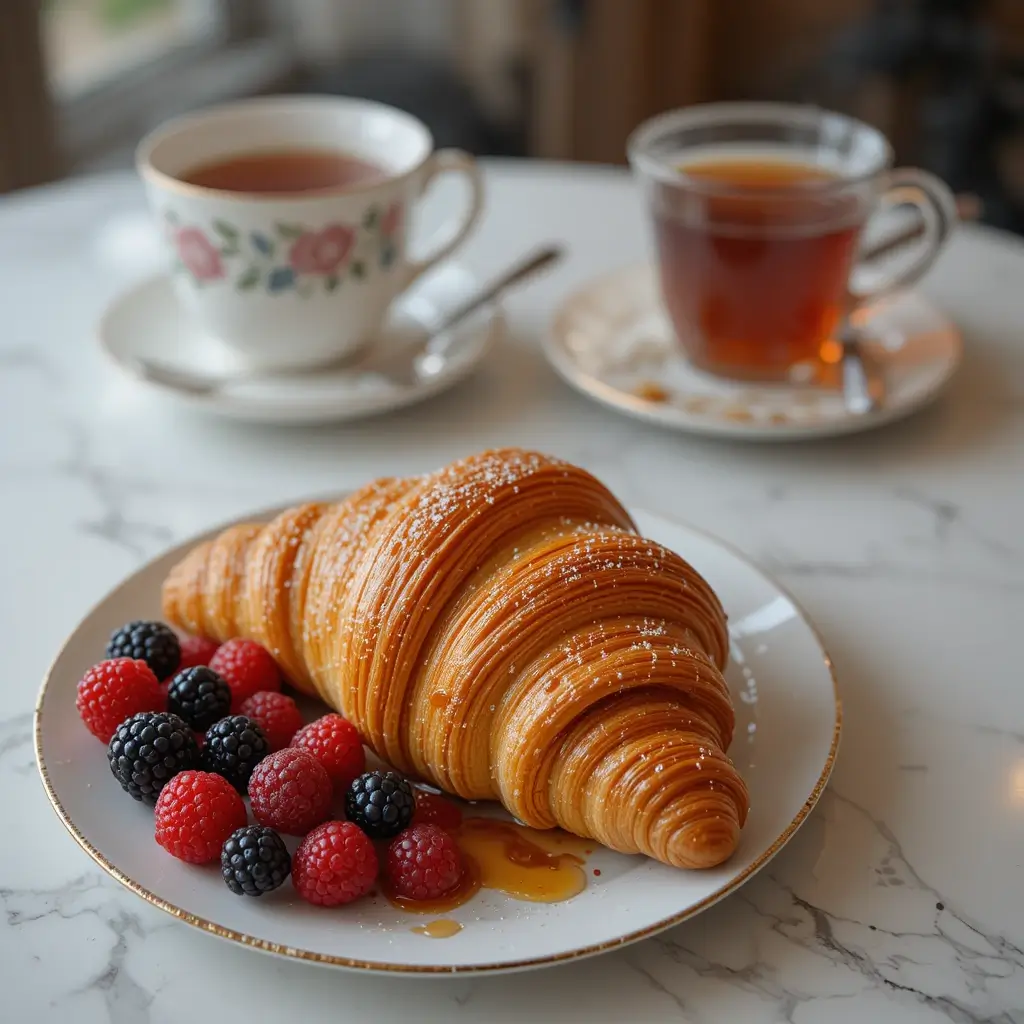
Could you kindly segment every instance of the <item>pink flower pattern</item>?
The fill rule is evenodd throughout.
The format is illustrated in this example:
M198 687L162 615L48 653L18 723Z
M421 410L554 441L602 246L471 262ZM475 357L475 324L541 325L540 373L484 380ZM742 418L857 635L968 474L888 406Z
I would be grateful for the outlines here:
M225 271L220 252L207 238L201 229L193 227L185 227L175 230L174 241L178 255L184 265L195 279L199 281L215 280L225 276Z
M382 233L386 236L392 236L397 232L401 224L402 216L402 205L398 202L393 202L384 215L382 220L381 229Z
M333 224L318 232L305 232L292 245L289 254L289 262L297 274L333 275L350 255L355 243L355 233L353 229L339 224Z
M401 202L394 202L384 210L371 206L358 228L335 222L316 230L294 223L277 223L269 230L252 230L215 218L209 231L197 226L183 225L174 210L165 210L163 216L168 242L177 255L178 263L197 284L228 278L237 291L263 291L273 294L293 290L306 297L316 279L328 293L340 287L343 279L363 280L374 266L386 273L398 256L397 237L403 226L404 210Z

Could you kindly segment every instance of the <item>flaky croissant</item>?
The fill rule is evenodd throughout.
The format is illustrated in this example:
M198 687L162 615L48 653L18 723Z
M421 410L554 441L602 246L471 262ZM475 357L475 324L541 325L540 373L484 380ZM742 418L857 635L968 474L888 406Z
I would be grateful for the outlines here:
M586 471L545 456L513 449L486 452L422 477L378 480L336 504L308 504L287 510L267 525L237 525L197 547L172 570L163 587L166 619L182 629L221 640L241 635L267 646L290 679L349 718L377 754L398 769L467 799L497 799L518 819L539 829L557 826L626 853L640 852L678 867L706 868L724 861L734 850L747 813L747 789L725 753L733 736L734 712L722 672L727 656L726 619L719 601L707 583L681 557L635 534L630 517L608 490Z

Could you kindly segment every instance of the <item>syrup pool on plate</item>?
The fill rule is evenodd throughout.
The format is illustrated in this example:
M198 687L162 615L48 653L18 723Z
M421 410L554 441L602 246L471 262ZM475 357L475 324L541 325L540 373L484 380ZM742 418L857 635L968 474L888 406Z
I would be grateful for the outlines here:
M395 891L386 876L382 878L381 888L389 903L396 908L413 913L422 914L444 914L466 903L481 887L479 873L475 863L464 857L464 871L459 883L452 889L438 897L424 900L413 899L402 895Z
M411 928L412 932L432 938L449 938L461 931L464 926L451 919L439 919Z
M568 900L582 892L587 883L584 870L586 841L557 830L544 831L492 818L476 817L465 820L455 836L464 856L477 864L481 887L501 891L515 899L550 903Z
M384 894L392 905L413 913L445 913L465 903L481 888L499 891L515 899L550 903L568 900L582 892L587 882L584 866L586 858L592 851L593 843L557 830L536 830L516 823L488 817L464 817L456 804L437 794L421 791L417 795L416 821L429 821L449 831L455 838L460 848L465 866L463 878L455 889L436 899L419 901L400 896L385 885ZM440 921L413 928L417 933L437 938L457 934L448 926L458 923Z

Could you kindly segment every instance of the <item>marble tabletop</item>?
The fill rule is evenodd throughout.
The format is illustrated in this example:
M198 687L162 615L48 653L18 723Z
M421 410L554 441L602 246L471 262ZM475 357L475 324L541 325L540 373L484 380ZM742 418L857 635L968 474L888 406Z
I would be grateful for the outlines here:
M488 165L488 214L461 258L485 274L544 239L565 240L572 252L565 266L509 300L510 334L482 371L448 394L400 414L345 427L271 429L204 418L118 378L101 360L91 331L111 297L159 263L140 188L128 174L85 179L0 200L0 803L0 1018L13 1022L180 1022L185 1013L228 1022L261 1007L259 1019L472 1021L913 1022L1024 1022L1024 692L1015 634L1024 627L1024 244L986 229L962 229L923 287L959 323L967 339L966 363L943 401L905 422L868 435L825 442L764 446L695 439L619 418L567 389L545 364L536 341L560 295L593 274L644 257L647 240L631 182L619 171L496 162ZM519 976L436 980L376 978L272 959L202 934L147 905L100 872L64 831L45 799L33 762L30 709L51 656L88 607L140 563L181 538L250 509L353 486L373 476L426 470L474 449L509 443L538 447L587 466L630 504L685 519L738 545L790 588L811 612L833 656L845 706L845 734L832 783L800 834L761 874L724 902L662 936L602 957ZM423 213L427 231L459 197L442 189Z

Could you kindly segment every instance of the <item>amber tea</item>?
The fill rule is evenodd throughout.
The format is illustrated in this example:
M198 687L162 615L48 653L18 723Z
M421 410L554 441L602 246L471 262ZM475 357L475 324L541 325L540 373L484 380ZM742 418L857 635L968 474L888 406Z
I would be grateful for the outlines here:
M821 347L835 327L844 307L847 284L866 210L856 196L828 187L839 179L827 169L788 159L729 158L690 161L678 167L688 180L685 196L666 186L655 205L655 223L664 300L678 338L695 364L712 372L735 377L771 380L786 376L796 365L816 361Z
M381 181L386 177L385 171L376 165L343 152L320 149L282 149L238 154L199 165L179 176L186 183L218 190L253 194L304 193L336 190Z

